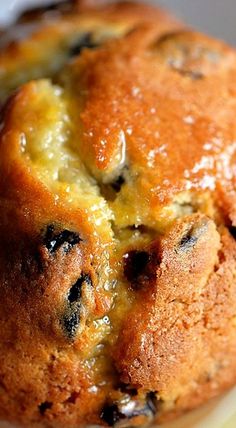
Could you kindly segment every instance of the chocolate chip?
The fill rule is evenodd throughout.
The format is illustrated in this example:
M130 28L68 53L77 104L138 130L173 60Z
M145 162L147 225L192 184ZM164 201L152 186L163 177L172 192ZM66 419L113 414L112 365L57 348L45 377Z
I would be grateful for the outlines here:
M150 259L150 255L148 252L144 251L133 250L126 254L125 253L124 260L125 260L124 265L124 274L128 281L135 281L144 272L147 265Z
M43 415L44 415L47 410L51 409L51 408L53 404L54 403L46 401L42 403L38 406L40 414Z
M69 55L71 57L75 56L80 54L82 50L86 48L89 49L93 49L99 46L97 42L96 44L92 39L92 34L88 32L79 37L79 39L75 42L73 44L70 48Z
M64 230L59 232L55 232L55 228L54 225L49 225L47 228L44 240L44 244L48 250L50 254L52 254L56 252L60 247L63 247L64 252L67 253L71 250L72 247L82 241L78 233L66 229Z

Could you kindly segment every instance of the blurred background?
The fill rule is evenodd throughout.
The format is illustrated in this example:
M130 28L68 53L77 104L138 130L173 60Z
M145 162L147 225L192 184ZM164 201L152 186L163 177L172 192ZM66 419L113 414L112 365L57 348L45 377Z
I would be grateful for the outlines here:
M143 0L144 3L152 2L174 10L178 15L191 25L199 28L208 33L223 39L236 46L236 0L157 0L153 0L147 1ZM10 20L15 12L16 13L27 5L31 4L36 5L41 5L54 2L52 0L0 0L0 25Z

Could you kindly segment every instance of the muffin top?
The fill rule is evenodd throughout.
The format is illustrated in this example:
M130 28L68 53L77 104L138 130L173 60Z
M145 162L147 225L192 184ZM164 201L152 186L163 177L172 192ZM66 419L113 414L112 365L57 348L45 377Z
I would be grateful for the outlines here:
M77 153L88 172L103 188L116 218L116 224L121 227L141 224L152 227L161 219L162 224L177 217L179 212L185 210L189 212L202 206L205 211L205 194L215 203L223 205L227 216L234 222L233 197L234 166L235 52L222 43L185 28L161 11L145 6L126 3L95 8L80 2L65 2L59 8L49 7L47 11L37 10L23 14L17 26L26 26L21 40L8 42L11 35L5 36L5 45L0 56L2 99L19 84L33 78L53 76L47 83L39 80L22 87L21 93L46 90L46 84L62 91L60 98L66 103L77 140ZM11 129L18 126L17 122L21 122L19 111L15 114L14 109L19 109L22 96L18 95L8 116ZM118 180L118 191L109 188Z

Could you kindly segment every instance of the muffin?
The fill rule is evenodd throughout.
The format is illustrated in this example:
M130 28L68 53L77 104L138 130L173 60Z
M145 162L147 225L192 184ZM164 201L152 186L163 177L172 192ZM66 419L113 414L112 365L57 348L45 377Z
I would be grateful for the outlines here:
M0 192L0 291L0 418L20 426L52 428L75 428L92 425L126 427L161 423L193 408L218 395L236 383L236 190L236 129L235 122L236 100L236 55L234 50L223 43L189 29L165 12L150 6L132 3L105 5L101 2L75 1L26 12L1 37L0 68L1 125Z

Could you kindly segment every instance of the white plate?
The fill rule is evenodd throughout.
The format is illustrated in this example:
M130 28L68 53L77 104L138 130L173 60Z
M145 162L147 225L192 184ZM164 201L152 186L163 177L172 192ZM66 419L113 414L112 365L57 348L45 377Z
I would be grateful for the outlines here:
M236 4L235 0L198 0L197 2L188 0L160 0L159 2L175 10L181 17L185 17L190 24L196 25L206 31L210 32L216 36L221 37L236 45L236 29L235 25L236 17ZM165 428L236 428L236 388L229 392L223 397L208 404L200 409L190 413L176 421L162 427ZM16 12L22 8L24 4L38 4L42 5L50 2L50 0L40 0L37 2L34 0L0 0L0 24L8 22L13 18ZM8 424L1 422L0 428L16 428Z

